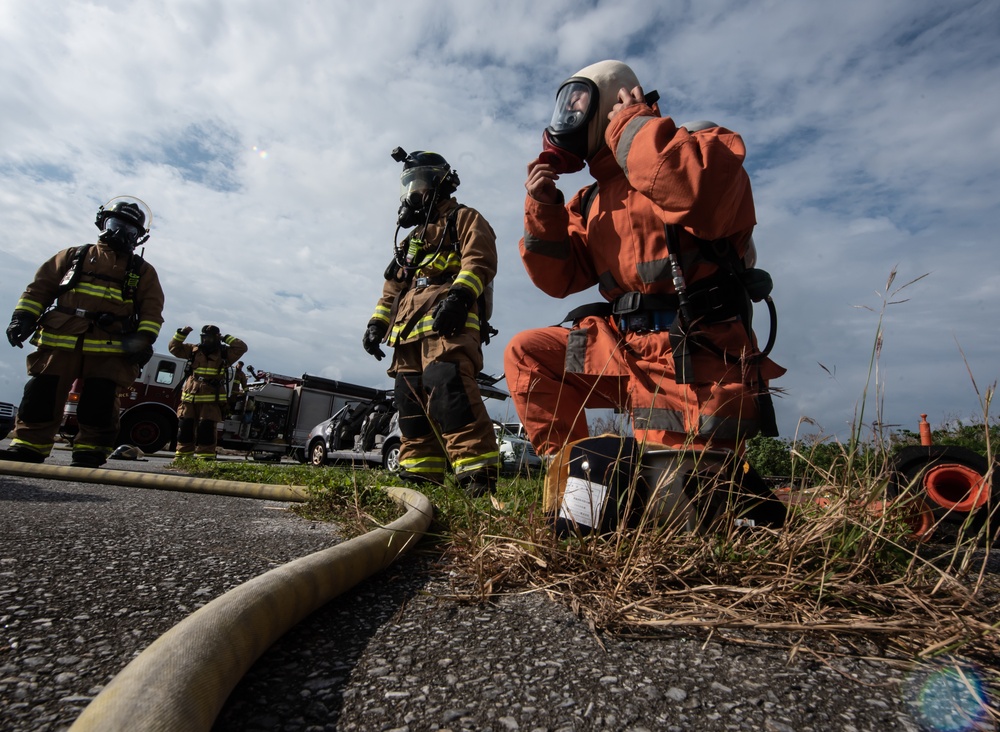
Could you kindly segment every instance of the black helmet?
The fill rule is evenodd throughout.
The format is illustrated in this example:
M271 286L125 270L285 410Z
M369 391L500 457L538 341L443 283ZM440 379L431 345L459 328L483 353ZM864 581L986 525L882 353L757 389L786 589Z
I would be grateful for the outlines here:
M139 201L118 196L99 208L95 218L95 224L101 232L99 239L116 250L130 251L148 239L147 221L151 219L151 215L147 217L148 206L145 211Z
M219 327L214 325L204 325L201 330L201 335L206 336L218 338L221 334Z
M409 154L405 159L401 179L401 201L408 201L414 208L418 207L427 192L436 192L442 196L447 196L454 192L460 183L457 172L453 170L443 156L434 152L418 151Z

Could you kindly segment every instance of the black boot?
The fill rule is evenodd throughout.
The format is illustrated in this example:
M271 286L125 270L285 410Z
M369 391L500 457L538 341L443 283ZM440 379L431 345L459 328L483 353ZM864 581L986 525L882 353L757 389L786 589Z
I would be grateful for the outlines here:
M45 461L46 456L31 449L19 446L16 446L0 451L0 460L25 462L27 463L40 464Z
M496 476L484 471L478 471L470 475L460 478L460 485L469 497L476 498L486 495L493 495L496 491Z
M106 461L104 454L98 451L82 450L73 452L71 466L75 467L96 468L100 468Z

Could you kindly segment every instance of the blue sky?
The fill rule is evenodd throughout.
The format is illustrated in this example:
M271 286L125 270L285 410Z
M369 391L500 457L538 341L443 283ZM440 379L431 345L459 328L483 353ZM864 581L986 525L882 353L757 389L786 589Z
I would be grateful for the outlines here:
M147 202L155 215L145 257L158 268L167 296L162 347L175 327L213 323L247 341L249 364L287 374L313 373L374 386L390 385L384 369L359 346L393 248L399 167L388 155L394 147L440 151L460 173L459 200L480 210L497 230L500 255L495 324L502 332L486 350L486 370L499 375L505 342L519 330L557 322L570 307L596 299L596 291L554 301L533 288L518 259L526 164L536 155L559 82L596 60L614 58L629 62L646 88L660 90L662 110L680 122L708 118L742 133L757 206L759 264L774 277L780 329L773 356L789 373L773 384L784 392L776 404L783 436L821 431L845 436L864 405L863 419L915 429L921 412L933 422L975 418L1000 371L1000 270L993 257L1000 207L995 178L1000 165L1000 6L993 2L902 0L819 2L467 2L285 2L6 0L0 10L0 308L10 311L39 264L61 248L95 240L95 209L114 195L135 195ZM0 347L0 399L17 403L25 379L23 350ZM567 195L590 182L584 171L559 182ZM767 314L759 310L756 330L766 338ZM870 366L881 322L880 353Z

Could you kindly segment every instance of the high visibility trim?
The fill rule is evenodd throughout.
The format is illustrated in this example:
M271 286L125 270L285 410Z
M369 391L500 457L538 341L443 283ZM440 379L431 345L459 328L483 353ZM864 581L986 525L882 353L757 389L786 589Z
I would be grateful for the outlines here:
M75 350L80 339L80 335L65 335L55 334L42 329L31 340L33 345L50 348L68 350ZM124 354L125 350L120 340L110 339L100 340L84 338L82 344L82 352L93 354L110 354L119 355Z
M433 327L434 315L431 313L423 316L418 322L417 325L410 330L405 340L409 341L419 337L435 334ZM465 327L470 330L480 331L480 321L476 313L469 312L467 316ZM398 323L393 326L389 343L392 344L400 342L400 334L405 328L405 323Z
M175 332L172 338L172 340L178 341L180 342L184 342L186 338L186 335L185 335L180 332Z
M640 130L648 123L657 118L646 116L638 116L632 118L626 125L619 139L619 142L615 154L616 160L627 178L629 174L627 162L632 142Z
M117 286L115 287L90 283L81 282L71 289L70 292L76 294L95 297L113 302L117 304L131 304L133 300L125 300Z
M217 456L215 452L207 453L203 453L195 452L193 455L196 460L202 460L213 461L217 459Z
M137 329L138 332L148 332L155 336L158 336L161 329L162 324L154 321L143 320L139 322Z
M42 304L29 298L21 297L13 310L22 310L30 313L36 316L40 316L45 307Z
M221 402L225 400L225 393L198 394L189 392L182 392L181 401L187 403L210 403Z
M74 442L73 447L73 451L90 451L103 453L106 458L114 449L106 445L101 445L87 444L79 442Z
M538 255L560 260L566 260L570 258L571 254L571 246L568 238L560 241L545 240L537 237L531 234L526 231L524 235L524 243L526 251Z
M455 474L460 475L489 467L494 467L500 464L500 455L498 451L486 453L476 456L456 460L453 464Z
M753 435L759 430L757 420L742 419L738 417L713 415L702 415L699 422L699 436L710 436L720 439L737 439L742 435Z
M565 361L565 369L567 373L584 373L585 369L585 362L587 346L587 330L583 329L574 329L568 334Z
M46 457L49 456L54 445L54 443L31 443L19 438L11 438L10 447L21 447L38 453Z
M400 460L400 467L407 472L418 474L442 474L447 465L447 461L441 457L416 457Z
M636 269L641 280L646 284L651 284L662 281L672 281L672 273L670 267L669 259L665 258L644 262L636 262Z
M220 368L214 367L198 367L193 370L194 375L199 376L211 376L218 377L224 375L225 371L224 367Z
M454 285L461 285L471 290L477 299L484 289L484 285L481 279L471 271L466 270L462 270L456 277L454 281Z
M661 430L682 433L686 431L683 412L676 410L661 408L640 408L633 411L634 428L644 430Z

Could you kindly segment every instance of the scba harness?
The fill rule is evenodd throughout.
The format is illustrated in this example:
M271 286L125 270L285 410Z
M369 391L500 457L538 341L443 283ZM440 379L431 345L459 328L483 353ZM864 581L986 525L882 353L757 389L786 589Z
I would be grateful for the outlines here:
M405 238L385 273L385 279L405 282L405 287L400 296L409 288L418 289L434 285L452 284L458 274L444 274L416 277L416 272L422 263L442 253L456 253L460 251L460 240L457 228L457 219L459 211L466 207L459 203L448 215L440 241L429 255L423 246L423 240L415 236L413 232ZM492 336L497 336L500 332L489 323L493 309L493 284L491 280L477 299L478 314L480 319L480 334L484 345L489 345ZM399 339L403 341L424 312L420 312L413 317L407 327L400 332ZM405 261L400 263L400 252L406 250ZM428 302L428 308L436 304ZM401 278L398 273L401 269L403 273Z
M668 332L674 363L676 384L696 384L691 355L692 348L702 348L730 362L741 361L760 364L772 350L776 338L777 314L771 295L773 284L770 274L764 270L746 266L729 239L707 240L694 237L701 257L717 266L717 272L688 286L679 258L680 226L667 224L665 228L666 248L675 294L627 292L610 302L585 304L570 311L560 323L577 322L587 316L611 318L622 332L649 333ZM766 302L770 319L768 339L764 348L748 356L728 353L711 342L701 330L700 326L738 318L752 343L754 339L752 325L753 303ZM766 436L778 436L776 420L770 393L764 392L757 395L761 432ZM596 181L583 192L581 199L581 215L586 222L598 190Z
M133 311L132 315L119 315L102 311L91 311L54 304L50 310L64 314L73 315L88 320L105 331L117 324L121 324L122 334L136 332L138 324L138 314L134 307L134 302L141 276L141 271L145 264L144 260L139 254L130 253L122 280L95 272L84 272L84 263L94 244L87 244L75 248L71 256L70 264L57 288L56 298L74 289L84 274L97 280L120 286L121 297L124 302L133 302Z

